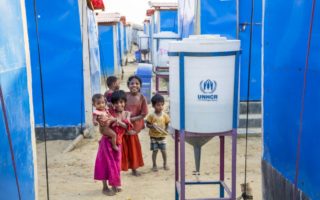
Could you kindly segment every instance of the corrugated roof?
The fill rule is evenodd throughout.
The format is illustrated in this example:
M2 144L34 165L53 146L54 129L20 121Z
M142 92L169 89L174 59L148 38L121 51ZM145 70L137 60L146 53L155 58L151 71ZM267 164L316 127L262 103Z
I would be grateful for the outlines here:
M95 12L96 19L98 23L106 23L119 22L120 20L120 13L112 13L97 11L99 12Z

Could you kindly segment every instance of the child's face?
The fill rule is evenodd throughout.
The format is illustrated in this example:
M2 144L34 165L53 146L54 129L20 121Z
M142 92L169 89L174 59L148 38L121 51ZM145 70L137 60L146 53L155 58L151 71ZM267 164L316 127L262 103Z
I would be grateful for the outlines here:
M158 102L153 106L154 108L156 113L161 113L163 111L164 107L164 102Z
M102 97L98 99L97 99L94 104L95 108L98 110L102 110L106 108L106 106L105 101L103 97Z
M115 110L119 112L122 112L124 110L125 106L125 101L124 100L121 100L117 101L117 102L113 104Z
M140 86L141 88L140 82L136 79L135 78L133 79L129 82L129 89L131 93L138 93L140 90Z
M113 90L116 91L120 89L120 81L118 78L117 81L113 83Z

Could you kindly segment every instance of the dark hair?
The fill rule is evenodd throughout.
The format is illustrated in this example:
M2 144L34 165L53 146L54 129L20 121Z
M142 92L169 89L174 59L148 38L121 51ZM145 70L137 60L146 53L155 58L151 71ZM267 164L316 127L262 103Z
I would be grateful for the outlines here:
M158 102L164 103L164 97L160 94L156 94L151 98L152 106L154 106L158 103L160 103Z
M98 94L94 94L92 97L92 103L94 104L98 99L103 98L105 97L101 94L99 92Z
M106 81L107 86L110 88L118 79L117 77L113 76L109 76Z
M136 75L133 75L129 77L127 82L127 86L129 86L129 85L131 81L131 80L136 79L139 81L140 85L142 85L142 81L140 77Z
M126 103L127 101L126 94L123 90L119 90L114 92L113 92L111 96L111 103L113 104L121 100L125 101Z

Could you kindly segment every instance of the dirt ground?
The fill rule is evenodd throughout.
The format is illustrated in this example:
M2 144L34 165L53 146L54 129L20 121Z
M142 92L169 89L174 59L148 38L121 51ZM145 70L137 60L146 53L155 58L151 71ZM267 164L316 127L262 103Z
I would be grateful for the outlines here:
M148 133L147 128L139 134L142 147L143 157L146 166L139 169L143 176L138 177L132 176L130 172L122 172L122 184L123 191L112 197L104 196L101 191L102 187L101 182L93 180L94 163L98 146L99 134L95 134L92 138L83 140L74 151L63 154L62 152L72 141L50 141L47 143L48 155L48 162L50 197L51 200L100 200L104 199L121 200L170 200L175 198L174 175L174 140L169 136L167 140L168 163L170 170L166 171L161 168L158 172L151 171L152 162L151 155ZM248 162L247 179L253 191L253 196L255 200L262 200L261 181L261 137L249 137L248 146ZM202 147L201 170L200 180L218 180L219 174L219 142L218 138L214 138ZM44 149L44 143L37 143L38 177L39 190L38 192L39 200L46 199L46 189ZM197 186L186 186L186 192L187 198L210 198L217 197L219 191L217 186L207 185ZM241 196L240 185L244 180L244 162L245 142L245 138L238 138L237 147L237 196ZM186 174L187 180L196 180L192 173L194 166L193 150L190 145L186 145ZM231 141L229 137L226 140L225 177L227 185L230 186L231 170ZM131 74L135 70L135 66L124 67L125 75L121 90L126 88L126 77ZM162 159L161 154L158 154L158 166L162 166Z

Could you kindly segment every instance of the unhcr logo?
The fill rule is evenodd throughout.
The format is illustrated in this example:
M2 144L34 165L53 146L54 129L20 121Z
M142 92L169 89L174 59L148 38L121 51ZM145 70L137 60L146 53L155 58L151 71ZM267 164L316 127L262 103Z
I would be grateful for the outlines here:
M212 81L208 79L209 80L203 81L201 81L200 84L200 90L204 93L214 93L214 92L216 89L216 85L217 85L215 81Z
M202 80L199 85L200 85L200 89L202 93L198 95L198 100L203 101L217 101L218 99L218 95L212 93L214 93L215 92L217 85L216 81L208 79L209 80Z

